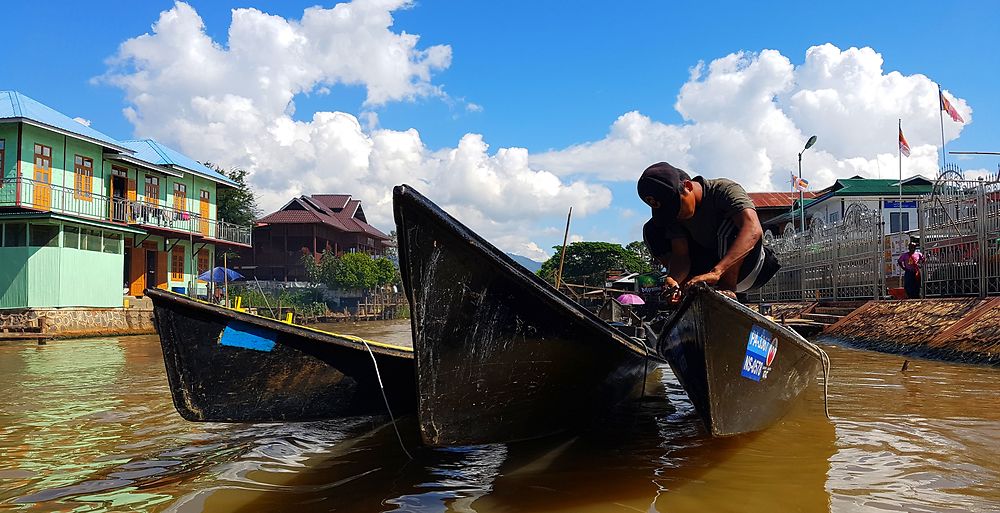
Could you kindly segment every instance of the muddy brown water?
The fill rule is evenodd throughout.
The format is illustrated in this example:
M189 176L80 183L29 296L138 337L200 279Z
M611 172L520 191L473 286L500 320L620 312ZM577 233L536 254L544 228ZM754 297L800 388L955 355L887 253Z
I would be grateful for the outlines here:
M887 512L1000 511L1000 369L912 359L904 374L900 357L827 345L833 367L829 398L832 421L823 416L822 386L817 383L783 421L760 433L729 439L708 439L673 375L665 368L649 377L647 399L626 406L577 434L528 443L437 449L420 447L413 417L400 419L398 427L413 460L406 457L392 427L377 417L297 424L200 424L183 421L173 409L156 336L54 341L44 346L6 342L0 345L0 511L95 511L248 512L292 511L547 512L858 511ZM328 325L334 330L394 343L407 342L408 323L389 323Z

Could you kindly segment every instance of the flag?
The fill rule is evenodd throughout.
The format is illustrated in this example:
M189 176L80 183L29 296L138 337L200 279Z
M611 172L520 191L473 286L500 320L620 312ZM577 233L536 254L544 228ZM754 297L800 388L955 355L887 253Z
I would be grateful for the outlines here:
M910 156L910 148L902 132L901 127L899 130L899 150L902 155L908 157Z
M808 180L798 177L793 173L791 175L791 181L793 190L801 191L805 191L808 187Z
M964 120L955 108L943 94L944 93L939 90L940 106L942 110L948 113L951 118L955 121L960 123L964 123Z

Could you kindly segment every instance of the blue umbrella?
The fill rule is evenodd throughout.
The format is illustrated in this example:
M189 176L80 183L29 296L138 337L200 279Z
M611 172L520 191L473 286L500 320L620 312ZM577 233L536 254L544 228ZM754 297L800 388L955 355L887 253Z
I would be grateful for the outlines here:
M227 280L232 281L245 278L242 275L235 271L224 267L215 267L214 269L205 272L198 276L199 280L209 281L217 283L221 283Z

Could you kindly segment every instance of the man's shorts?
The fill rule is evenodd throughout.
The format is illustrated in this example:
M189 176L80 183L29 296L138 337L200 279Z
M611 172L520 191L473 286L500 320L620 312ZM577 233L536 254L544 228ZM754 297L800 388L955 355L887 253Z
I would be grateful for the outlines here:
M745 292L762 287L777 273L781 266L771 249L763 246L763 239L759 239L751 252L744 259L739 271L735 292ZM721 260L737 237L740 228L728 219L723 222L717 235L717 249L704 248L688 237L688 243L691 266L689 276L694 276L708 272ZM670 241L666 239L665 232L651 220L644 227L644 241L654 256L662 257L670 253Z

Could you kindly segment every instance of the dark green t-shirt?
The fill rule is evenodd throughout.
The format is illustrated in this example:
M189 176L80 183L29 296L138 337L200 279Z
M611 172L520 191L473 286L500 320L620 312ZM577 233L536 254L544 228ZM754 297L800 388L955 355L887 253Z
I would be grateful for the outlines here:
M714 250L718 248L717 235L724 220L746 209L755 209L754 204L740 184L726 178L708 179L699 176L693 179L702 185L703 192L702 199L691 219L677 220L664 227L668 239L687 238L706 249Z

